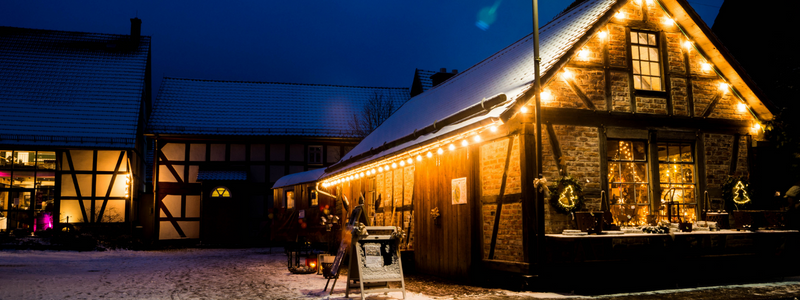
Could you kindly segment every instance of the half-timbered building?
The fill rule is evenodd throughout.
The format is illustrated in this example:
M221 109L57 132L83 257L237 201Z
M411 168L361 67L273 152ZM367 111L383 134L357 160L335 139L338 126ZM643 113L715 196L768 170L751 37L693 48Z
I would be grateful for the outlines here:
M161 86L146 133L154 142L154 200L144 204L142 213L152 218L147 221L146 234L158 240L198 239L205 243L220 244L245 244L262 243L268 240L273 209L282 210L293 208L291 202L273 206L271 187L281 176L330 166L356 145L362 138L349 123L356 116L360 116L369 98L380 97L398 107L408 99L408 88L393 88L281 83L205 80L165 78Z
M614 279L605 275L638 269L625 274L635 276L643 265L654 265L654 272L675 272L682 276L699 270L684 267L720 257L774 257L787 237L797 238L797 232L723 232L705 235L696 233L569 236L562 232L579 229L571 213L580 193L584 200L580 209L591 212L610 211L614 225L634 227L658 221L693 223L702 218L705 191L719 190L728 176L749 174L752 148L763 133L762 124L774 117L760 91L685 0L579 0L541 28L541 110L535 108L533 35L529 35L409 101L337 163L327 168L315 183L305 176L276 187L275 202L285 202L293 186L319 187L320 197L353 202L362 195L370 224L399 226L409 235L400 248L413 252L417 271L455 278L467 278L488 269L534 275L561 274L568 278ZM563 183L551 189L555 199L541 194L535 179ZM575 269L556 266L597 266L598 262L621 263L621 268ZM583 192L565 189L568 176ZM541 138L537 139L536 115L540 114Z
M132 18L131 35L76 32L0 27L0 102L4 108L0 130L0 231L20 230L24 233L50 229L68 224L74 227L118 227L122 233L129 233L137 218L136 201L142 189L143 132L150 100L150 36L140 36L141 20Z

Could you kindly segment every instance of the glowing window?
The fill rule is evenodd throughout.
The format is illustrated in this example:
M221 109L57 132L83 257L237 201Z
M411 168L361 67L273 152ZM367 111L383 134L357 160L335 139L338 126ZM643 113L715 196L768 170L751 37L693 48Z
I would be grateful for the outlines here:
M211 194L211 197L216 198L223 197L221 198L226 198L231 197L230 194L229 190L225 187L218 187L214 189Z
M645 224L650 205L649 192L647 145L645 141L625 140L608 140L607 147L608 178L609 188L609 202L614 222L619 225L636 226Z
M661 66L659 60L659 47L656 34L652 33L631 31L631 53L633 70L634 88L643 90L663 91L662 85Z

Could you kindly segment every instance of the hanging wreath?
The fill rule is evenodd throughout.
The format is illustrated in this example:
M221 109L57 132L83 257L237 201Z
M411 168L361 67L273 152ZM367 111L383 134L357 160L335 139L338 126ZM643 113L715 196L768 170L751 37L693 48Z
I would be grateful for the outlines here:
M569 176L564 176L554 182L549 189L551 192L551 204L564 213L570 213L577 210L581 205L584 199L581 186L577 180Z
M744 175L736 177L730 175L722 187L722 196L725 201L732 203L736 209L740 209L744 206L752 203L751 194L752 196L752 191L750 190L748 178Z

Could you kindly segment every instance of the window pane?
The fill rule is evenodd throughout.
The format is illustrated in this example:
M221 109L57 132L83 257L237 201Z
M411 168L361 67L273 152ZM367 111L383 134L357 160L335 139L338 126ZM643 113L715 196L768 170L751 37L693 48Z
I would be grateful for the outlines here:
M19 188L34 188L35 183L34 178L34 171L14 171L13 178L12 187Z
M56 156L55 152L51 151L38 151L37 154L37 168L45 170L55 170Z
M646 160L646 152L647 150L645 142L633 142L633 148L634 160Z
M9 170L0 170L0 188L6 188L10 187L11 183L11 171Z
M641 58L639 58L639 47L637 46L632 46L632 50L631 55L632 53L632 59L633 59L637 60Z
M695 203L695 196L694 185L684 185L679 187L679 191L675 194L677 199L680 195L680 201L683 203Z
M640 47L640 59L643 60L649 60L649 54L648 56L649 51L648 51L647 47Z
M656 39L655 34L648 34L648 41L649 45L656 45Z
M621 163L621 178L620 182L635 182L634 180L634 176L635 170L634 163Z
M641 74L640 67L640 62L638 61L633 61L632 64L633 70L633 74Z
M615 141L609 141L607 144L607 159L612 160L618 160L619 158L619 143Z
M37 189L36 193L36 197L35 210L43 210L45 209L51 211L54 209L55 187L47 187L45 188Z
M650 77L644 76L642 76L642 89L651 90L652 90L652 87L650 83Z
M650 69L651 75L656 76L660 76L659 64L654 62L651 62L650 65Z
M631 43L638 43L638 36L636 32L632 32L630 33L631 37Z
M13 158L12 159L13 151L9 150L0 150L0 167L6 167L10 168L12 164Z
M634 87L637 89L641 89L642 84L641 83L641 76L635 75L634 76Z
M681 148L681 161L686 162L693 162L692 156L691 145L682 145Z
M657 48L649 48L649 60L654 61L659 61L658 52Z
M681 148L679 144L669 144L668 149L669 154L669 158L668 161L672 162L676 162L680 161L680 154Z
M619 182L619 170L620 168L619 163L615 162L610 162L608 165L608 181L611 182Z
M27 210L30 209L32 193L31 191L23 191L19 192L13 191L11 193L11 209Z
M646 163L635 163L634 166L634 172L633 174L635 182L648 182L647 171L647 167Z
M35 167L35 151L14 151L13 160L15 169L29 169Z
M661 81L659 77L652 77L651 80L652 90L658 91L662 90L661 85Z
M38 171L36 174L36 187L51 187L55 186L55 172L42 171Z
M637 184L636 187L636 202L640 204L645 204L649 203L648 186L647 184Z
M627 141L619 141L618 145L620 150L620 159L630 161L632 160L632 151L631 142Z
M648 62L641 62L641 74L644 75L650 75L650 66Z
M689 183L694 183L694 166L692 165L682 165L682 175L684 182Z
M647 35L646 33L640 32L637 34L639 35L638 40L639 43L642 44L647 44L647 39L648 41Z

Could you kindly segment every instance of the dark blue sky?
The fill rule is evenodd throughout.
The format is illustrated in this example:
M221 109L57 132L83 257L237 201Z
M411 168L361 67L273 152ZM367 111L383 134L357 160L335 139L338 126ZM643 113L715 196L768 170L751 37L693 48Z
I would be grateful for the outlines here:
M313 1L306 0L292 1L124 1L75 1L5 0L0 6L0 26L122 34L130 33L130 18L137 16L143 21L142 34L152 36L152 69L155 96L162 76L188 78L397 87L410 87L415 68L434 70L441 68L464 70L531 32L531 1L493 0ZM544 24L569 5L573 0L540 0L540 25ZM723 0L689 0L710 27ZM476 26L479 11L496 6L494 22L485 31Z

